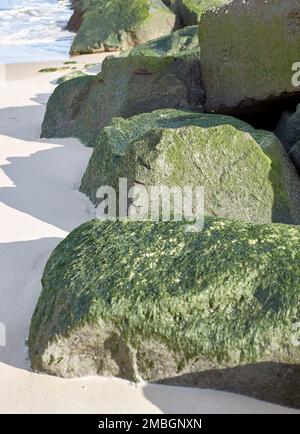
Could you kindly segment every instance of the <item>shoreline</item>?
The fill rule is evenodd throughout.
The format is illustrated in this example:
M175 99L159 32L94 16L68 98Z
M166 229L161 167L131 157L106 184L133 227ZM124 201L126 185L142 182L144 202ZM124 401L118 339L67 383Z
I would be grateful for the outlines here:
M75 36L74 32L70 31L66 28L73 12L70 6L70 0L37 0L33 1L23 0L2 0L0 7L0 20L2 25L0 27L0 59L2 59L2 63L22 63L43 60L60 60L61 57L67 56L73 40Z
M40 69L47 68L58 68L66 66L64 62L75 62L81 67L85 64L98 63L102 63L105 58L110 55L118 55L118 52L111 53L101 53L89 54L74 56L70 56L62 57L61 59L33 61L31 62L9 63L0 63L0 84L4 85L3 82L29 79L42 74L54 74L52 73L43 73L39 72ZM55 74L63 75L71 71L65 70L67 71L56 71ZM69 66L77 66L75 64Z

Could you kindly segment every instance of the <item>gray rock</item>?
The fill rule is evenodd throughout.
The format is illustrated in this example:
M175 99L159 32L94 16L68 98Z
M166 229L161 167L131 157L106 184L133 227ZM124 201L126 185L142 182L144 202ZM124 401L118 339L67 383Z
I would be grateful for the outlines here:
M201 51L201 70L207 96L205 107L208 111L233 114L244 114L254 113L264 104L284 98L300 95L300 87L295 87L292 83L292 65L299 60L300 47L299 0L270 0L266 1L258 0L233 0L232 2L214 11L209 11L202 16L199 28Z
M127 55L122 57L112 57L105 59L100 73L94 77L80 77L66 82L57 87L48 102L45 117L42 128L42 137L65 137L74 136L91 146L95 146L100 130L111 122L112 118L118 116L127 117L137 114L163 108L177 108L189 110L202 111L204 96L204 92L200 77L200 51L198 47L197 27L190 27L138 47Z

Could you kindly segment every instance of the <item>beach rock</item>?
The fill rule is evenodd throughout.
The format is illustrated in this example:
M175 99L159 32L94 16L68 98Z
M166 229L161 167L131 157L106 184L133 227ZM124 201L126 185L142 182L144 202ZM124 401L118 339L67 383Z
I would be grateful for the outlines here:
M76 118L79 114L82 102L84 101L90 89L95 89L95 85L97 82L95 77L90 75L86 75L69 80L59 85L51 96L48 102L45 116L42 127L42 137L67 137L76 136Z
M67 74L61 77L57 80L56 84L60 84L72 79L79 77L80 77L88 75L84 72L80 70L74 70L72 71L71 71Z
M202 14L206 12L210 8L215 7L219 7L227 3L232 0L164 0L164 2L175 14L178 18L178 24L184 27L194 25L199 23Z
M74 230L53 252L44 271L42 292L32 319L29 340L29 350L33 370L68 378L92 375L110 375L136 381L140 379L155 381L190 373L211 373L212 368L222 373L222 368L246 366L253 363L259 371L260 363L287 364L292 370L300 364L299 328L300 306L300 227L285 225L260 225L207 218L203 232L188 233L184 222L137 222L123 221L109 222L91 221ZM296 376L289 384L289 394L299 398ZM262 388L263 381L258 375L257 384L251 384L250 393L254 394L257 387ZM249 380L242 372L238 379L241 386Z
M275 135L269 132L255 129L240 120L227 116L205 114L174 110L159 110L148 114L143 114L127 119L115 118L109 126L103 129L82 180L81 189L93 202L97 204L96 193L100 186L110 185L118 192L119 178L127 178L129 188L137 183L149 187L153 185L180 186L205 186L205 212L209 215L265 223L271 222L300 223L300 180L282 145Z
M56 88L49 100L42 128L42 137L65 137L74 136L91 146L95 146L100 130L109 124L112 118L118 116L127 117L137 114L163 108L178 108L190 110L201 111L203 106L204 92L200 77L200 53L197 36L197 27L190 27L139 47L128 55L121 57L110 57L104 60L101 73L94 77L80 77L62 84Z
M173 30L175 23L175 15L159 0L113 0L108 2L107 0L81 0L75 4L75 11L68 28L79 30L73 42L71 49L71 54L79 54L106 51L114 51L126 49L166 34Z
M285 146L300 175L300 103L294 112L284 112L280 121L277 127L276 133L282 142Z
M84 11L82 7L83 7L83 2L80 0L72 0L71 6L73 10L73 13L68 23L67 24L66 29L72 32L78 32L83 20Z
M201 70L207 96L205 107L207 111L211 111L230 114L252 114L267 111L276 102L300 95L300 88L293 85L292 80L292 67L299 59L300 45L299 0L270 0L266 1L256 0L234 0L230 3L214 11L208 11L202 16L199 28L199 37L201 48Z

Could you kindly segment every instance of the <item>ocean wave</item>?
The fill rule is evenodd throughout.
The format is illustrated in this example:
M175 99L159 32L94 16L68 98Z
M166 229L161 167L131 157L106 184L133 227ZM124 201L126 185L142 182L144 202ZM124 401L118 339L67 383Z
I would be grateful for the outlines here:
M64 30L71 13L69 0L14 0L6 1L1 0L0 19L0 45L39 45L52 44L51 51L56 50L53 44L58 43L60 53L62 49L62 42L65 42L65 48L67 52L74 36L71 32Z

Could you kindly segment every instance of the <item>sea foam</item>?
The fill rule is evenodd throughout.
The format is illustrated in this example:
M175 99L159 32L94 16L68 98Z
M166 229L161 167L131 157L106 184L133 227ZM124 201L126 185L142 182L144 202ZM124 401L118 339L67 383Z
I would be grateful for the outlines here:
M29 60L41 60L67 56L74 34L65 30L66 24L72 12L70 8L70 0L1 0L0 11L0 63L24 61Z

